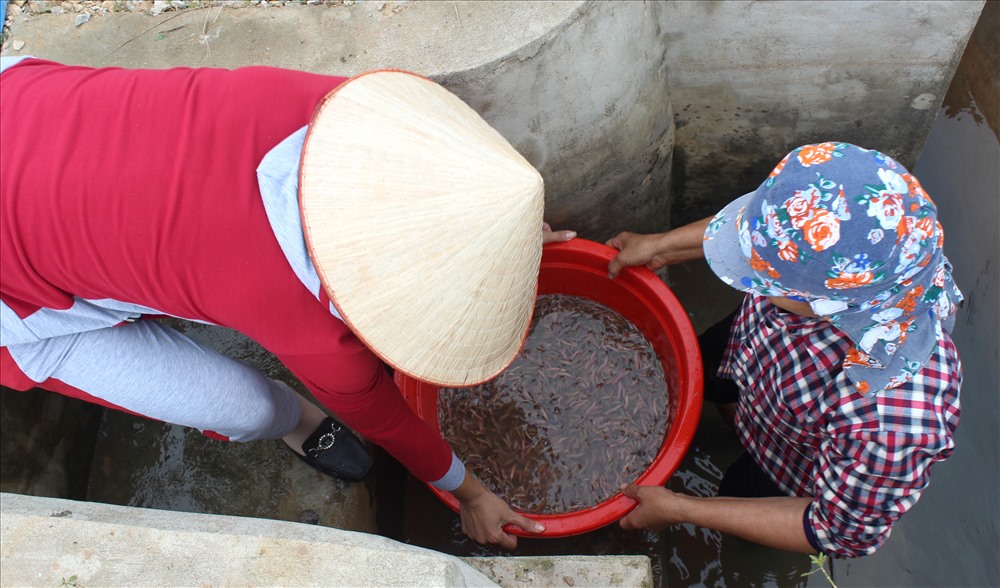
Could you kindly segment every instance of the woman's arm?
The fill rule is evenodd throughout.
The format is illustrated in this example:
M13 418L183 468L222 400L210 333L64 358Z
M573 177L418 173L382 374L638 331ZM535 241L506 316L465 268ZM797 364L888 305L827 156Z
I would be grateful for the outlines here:
M778 497L756 498L714 497L707 498L678 494L658 486L639 486L631 484L624 488L625 495L640 502L636 508L619 522L623 529L639 529L657 531L674 524L689 523L730 534L771 547L802 553L817 553L808 542L803 525L804 513L813 499L808 497Z

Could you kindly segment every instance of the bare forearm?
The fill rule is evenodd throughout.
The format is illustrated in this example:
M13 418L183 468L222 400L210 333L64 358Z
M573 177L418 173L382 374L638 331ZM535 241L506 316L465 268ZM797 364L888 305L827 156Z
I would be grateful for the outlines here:
M660 241L660 247L661 255L667 260L667 265L704 258L703 241L705 232L712 217L706 218L677 228L662 234Z
M804 553L815 553L806 537L802 522L805 510L811 502L811 498L805 497L742 498L722 497L705 498L684 496L682 507L686 521L696 525L714 529L775 548Z
M714 217L710 216L702 219L671 230L667 234L674 234L676 239L675 243L679 246L691 249L701 249L705 233L711 221Z

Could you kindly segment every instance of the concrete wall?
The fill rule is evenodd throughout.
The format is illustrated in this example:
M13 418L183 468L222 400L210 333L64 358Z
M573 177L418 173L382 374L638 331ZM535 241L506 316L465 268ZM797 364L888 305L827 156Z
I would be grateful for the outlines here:
M624 226L651 231L666 224L666 197L671 157L673 123L662 66L663 51L651 5L637 2L571 2L359 2L349 5L222 8L230 3L209 3L207 9L170 12L158 16L124 13L96 17L76 28L74 13L18 16L11 40L25 43L20 52L68 63L138 67L272 65L347 76L382 67L405 68L438 80L472 104L538 168L546 182L547 219L555 225L576 228L581 234L600 239ZM4 55L17 53L8 46Z
M556 227L574 228L584 237L602 241L625 228L647 232L659 230L667 224L667 201L674 136L672 108L662 65L664 46L655 17L655 4L640 2L586 2L568 19L533 43L493 62L439 77L441 81L476 108L542 172L546 185L546 219Z
M829 140L846 141L886 152L910 167L916 160L983 4L982 0L922 2L868 1L837 2L732 0L722 1L656 3L657 18L666 47L664 65L675 113L676 131L674 191L672 195L672 225L682 224L712 214L731 199L757 187L783 155L800 144Z
M75 14L18 15L4 54L15 54L11 43L19 42L20 52L72 63L134 67L275 65L343 76L386 66L409 69L437 79L473 105L540 169L547 185L547 221L601 241L620 230L651 231L701 218L759 183L777 160L797 144L830 139L848 141L883 150L909 165L914 164L984 0L812 2L737 0L725 1L607 2L591 0L566 2L358 2L347 5L262 7L239 2L206 3L206 8L160 14L109 14L75 27Z

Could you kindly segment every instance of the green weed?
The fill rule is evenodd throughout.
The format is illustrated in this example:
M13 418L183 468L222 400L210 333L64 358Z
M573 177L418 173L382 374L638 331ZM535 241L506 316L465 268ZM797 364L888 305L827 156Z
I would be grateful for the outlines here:
M825 565L828 559L827 555L824 553L820 553L817 555L810 555L809 557L811 561L816 567L808 572L802 574L803 577L811 575L821 571L823 575L829 583L832 588L837 588L830 574L827 570Z

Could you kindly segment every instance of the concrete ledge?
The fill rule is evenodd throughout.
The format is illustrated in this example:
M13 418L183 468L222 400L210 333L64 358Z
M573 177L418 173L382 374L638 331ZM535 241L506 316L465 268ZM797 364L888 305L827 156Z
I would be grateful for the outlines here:
M304 524L237 517L152 510L3 493L0 498L0 586L58 586L75 576L79 586L496 586L487 577L455 557L395 542L378 536Z
M652 569L647 556L592 556L461 558L397 542L375 535L284 521L155 510L5 493L0 493L0 585L5 586L210 586L430 586L453 587L492 586L514 587L545 586L649 588L652 584Z
M504 588L538 587L589 588L627 587L648 588L652 585L652 571L650 559L645 556L561 556L557 557L520 557L462 558Z

